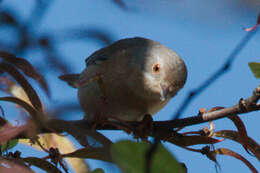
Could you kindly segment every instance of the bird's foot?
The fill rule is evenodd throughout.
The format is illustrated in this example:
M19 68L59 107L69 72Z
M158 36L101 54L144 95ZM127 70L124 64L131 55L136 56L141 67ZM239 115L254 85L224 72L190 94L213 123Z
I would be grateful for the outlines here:
M153 128L153 120L151 115L150 114L146 114L143 119L144 120L140 121L139 125L134 129L133 134L135 138L141 138L143 140L147 140L147 139Z

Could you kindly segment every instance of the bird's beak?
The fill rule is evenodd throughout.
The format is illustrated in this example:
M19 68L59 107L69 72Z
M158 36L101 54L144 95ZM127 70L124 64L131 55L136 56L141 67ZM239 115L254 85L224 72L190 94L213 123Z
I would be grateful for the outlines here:
M173 85L166 86L162 84L160 84L160 96L161 94L160 100L163 101L166 99L170 98L172 97L176 94L174 90L175 90Z
M166 85L160 84L160 96L161 94L160 100L163 101L168 98L169 92L169 87L164 86Z

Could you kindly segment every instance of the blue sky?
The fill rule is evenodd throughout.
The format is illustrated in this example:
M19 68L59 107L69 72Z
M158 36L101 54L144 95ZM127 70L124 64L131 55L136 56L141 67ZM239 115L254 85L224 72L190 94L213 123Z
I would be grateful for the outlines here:
M188 77L187 82L183 90L160 112L154 118L154 120L168 120L190 90L197 87L223 64L229 54L246 33L242 28L254 25L258 14L259 6L247 4L246 1L214 1L207 2L200 0L195 2L189 1L183 1L167 0L163 1L155 0L150 1L140 0L129 1L130 10L125 11L109 1L105 0L94 1L88 0L69 1L55 0L46 13L40 25L33 29L40 33L55 32L75 27L90 28L99 28L105 30L113 35L115 40L130 37L139 36L149 38L158 41L172 49L182 56L188 68ZM241 97L248 97L259 82L251 73L247 64L252 61L259 61L260 54L259 47L259 43L260 33L257 33L236 59L230 71L218 80L194 100L181 117L195 115L201 107L205 107L209 109L215 106L230 106L236 104ZM65 42L58 44L57 49L66 57L65 61L70 63L72 72L79 73L85 66L84 59L94 51L103 46L91 40ZM185 163L188 168L189 173L204 172L215 172L215 165L204 156L200 154L186 151L170 144L165 143L168 149L176 156L178 160ZM64 83L58 80L58 73L46 73L47 78L51 88L52 94L52 101L45 99L44 102L48 106L54 103L62 104L64 100L71 100L76 101L77 94L75 90L69 87ZM1 8L11 7L17 9L19 15L26 21L34 4L34 0L3 0ZM239 161L226 156L219 156L218 159L222 172L233 172L234 170L239 173L249 172L248 168ZM251 137L260 143L259 128L260 118L256 112L241 116ZM241 146L232 142L227 141L216 145L216 148L221 147L226 147L238 152L247 158L257 167L259 167L259 162L245 152ZM216 130L229 129L236 129L229 119L223 119L215 122ZM104 133L114 141L129 138L133 138L125 133L119 132L105 131ZM40 64L45 62L37 61L38 51L26 52L26 55L32 63ZM104 167L103 163L94 161L87 161L93 169L99 167ZM186 128L188 130L198 130L208 124L203 124ZM79 112L71 115L70 119L80 119L83 113ZM104 169L106 173L117 172L106 165Z

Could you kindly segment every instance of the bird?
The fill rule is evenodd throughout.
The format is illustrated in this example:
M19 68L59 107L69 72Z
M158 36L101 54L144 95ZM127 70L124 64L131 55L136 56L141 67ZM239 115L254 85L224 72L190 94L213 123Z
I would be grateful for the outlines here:
M187 77L187 69L183 60L179 55L169 48L158 42L150 39L138 37L128 38L119 40L107 46L96 51L85 60L86 68L79 74L66 74L59 77L73 87L78 89L78 99L81 107L85 113L85 117L91 121L95 121L100 117L105 119L123 121L142 121L145 115L153 115L162 109L178 92L185 84Z

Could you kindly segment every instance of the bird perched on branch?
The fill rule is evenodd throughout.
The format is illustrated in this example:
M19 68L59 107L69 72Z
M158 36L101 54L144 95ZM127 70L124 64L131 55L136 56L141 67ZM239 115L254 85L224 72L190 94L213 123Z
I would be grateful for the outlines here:
M60 79L66 81L72 86L78 89L78 97L81 106L89 120L94 120L98 117L123 121L139 121L143 119L144 115L148 114L152 115L161 110L178 91L184 86L187 76L187 71L184 62L179 55L167 47L155 41L148 39L137 37L119 40L112 44L95 52L86 59L86 67L81 74L71 74L60 76Z

